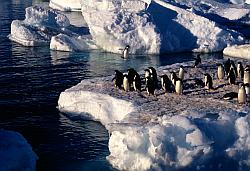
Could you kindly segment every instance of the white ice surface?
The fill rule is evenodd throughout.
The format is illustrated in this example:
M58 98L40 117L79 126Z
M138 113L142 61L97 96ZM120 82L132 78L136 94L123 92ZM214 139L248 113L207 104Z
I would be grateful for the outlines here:
M82 13L90 29L90 32L97 45L107 51L116 53L120 53L119 49L123 49L127 45L131 46L130 53L146 53L151 54L155 53L178 52L188 51L201 52L211 52L220 51L228 45L233 44L243 43L243 38L238 33L227 31L214 22L208 19L198 15L188 9L182 8L160 0L155 0L150 3L150 5L144 4L137 1L118 0L114 1L105 1L93 0L95 1L82 0ZM245 15L249 13L249 10L241 9L233 13L238 16L233 16L239 19L239 15ZM127 9L122 7L123 2L129 2L134 8ZM223 5L219 11L223 10Z
M238 57L243 58L250 59L250 44L247 44L243 45L238 45L238 46L236 45L227 47L223 50L223 54L234 57Z
M187 71L184 89L184 95L179 96L175 94L171 93L164 94L161 89L156 91L157 97L148 97L146 93L126 92L115 89L110 77L98 78L83 81L77 85L61 93L59 98L58 105L60 111L75 115L89 118L100 121L108 130L111 134L109 142L109 146L110 154L107 158L111 165L120 170L174 170L184 168L189 168L192 170L199 168L206 168L208 171L214 160L219 161L228 157L235 161L239 164L239 170L250 169L250 158L249 141L250 133L249 129L250 125L249 118L250 110L248 105L238 105L236 101L228 101L221 99L225 93L238 90L238 85L226 85L226 80L219 80L214 77L214 86L215 90L207 91L201 88L193 87L193 80L190 78L203 78L203 73L207 72L216 75L216 63L224 61L220 60L203 60L202 65L198 68L192 68L193 62L179 64L163 67L157 69L159 75L164 73L168 75L170 71L178 71L179 66L183 65ZM245 59L244 64L250 64ZM221 167L219 163L214 167Z
M80 11L81 9L81 7L80 0L50 0L49 6L54 9L57 9L63 11Z
M36 169L36 160L38 159L37 155L33 152L32 148L28 142L24 139L22 135L16 132L3 130L0 130L0 170L3 171L9 171L13 170L17 171L35 171Z

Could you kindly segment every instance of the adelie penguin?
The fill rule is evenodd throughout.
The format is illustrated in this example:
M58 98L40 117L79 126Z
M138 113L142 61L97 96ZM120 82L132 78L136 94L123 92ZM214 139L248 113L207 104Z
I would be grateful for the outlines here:
M235 84L236 84L236 75L233 65L231 65L228 75L227 79L228 77L228 82L230 85Z
M249 67L247 66L244 71L244 75L243 82L244 84L248 84L246 83L250 84L250 80Z
M213 81L211 76L207 73L205 75L204 73L204 78L205 88L208 89L213 89Z
M141 92L141 80L139 74L136 74L134 77L133 84L134 90L137 91Z
M182 80L184 80L184 73L186 73L186 72L181 64L179 71L179 78Z
M122 54L122 56L121 57L125 59L128 58L129 54L130 46L128 45L123 49Z
M158 82L157 73L155 69L156 68L150 67L147 68L149 69L152 79L153 77L153 81L155 85L155 88L159 87L158 86Z
M244 75L244 69L242 63L243 62L238 62L237 65L237 76L241 79L243 79Z
M217 63L217 76L219 80L220 80L224 79L225 73L223 65L219 63L218 65Z
M183 84L181 79L177 79L176 82L175 88L176 94L180 95L183 94Z
M150 75L150 70L149 69L145 69L144 72L144 74L145 82L147 78L150 77L151 73Z
M170 78L172 82L173 85L176 85L176 81L178 78L175 72L170 72Z
M246 93L244 84L240 84L238 94L238 101L241 105L242 104L246 103Z
M111 80L114 81L115 81L115 87L121 89L123 84L123 77L124 77L122 72L118 71L120 70L115 70L115 77Z
M155 84L152 78L153 77L147 77L146 80L146 90L149 96L150 95L154 95L155 93Z
M128 79L128 75L127 74L123 74L124 78L123 76L123 87L126 92L130 90L129 82Z
M128 78L129 86L130 88L133 84L134 79L135 75L139 75L138 74L133 68L130 68L126 71L128 71Z
M231 65L231 61L228 57L228 60L224 63L224 67L226 74L227 75L228 75Z
M195 61L194 66L195 68L199 65L201 64L201 59L199 53L195 59L194 57Z
M171 81L165 73L164 75L160 76L161 80L161 84L162 88L165 92L172 92L173 88L172 90L172 82Z

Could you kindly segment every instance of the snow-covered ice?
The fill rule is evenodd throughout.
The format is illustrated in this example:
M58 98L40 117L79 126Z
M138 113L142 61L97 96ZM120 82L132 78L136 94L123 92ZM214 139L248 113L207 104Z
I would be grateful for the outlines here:
M3 171L17 170L20 171L35 171L36 169L36 160L38 159L37 155L33 152L32 148L24 138L22 135L16 132L12 131L0 130L0 170Z
M245 44L243 45L238 45L238 46L236 45L227 47L223 50L223 54L234 57L237 57L250 59L250 44Z
M239 105L236 100L226 101L222 97L225 93L233 91L238 92L238 85L228 85L226 79L221 81L216 78L216 63L223 62L223 60L203 60L201 66L197 68L192 68L193 62L178 64L157 68L158 75L169 74L171 70L177 72L181 64L187 72L184 82L184 95L177 95L173 93L165 93L161 90L156 90L156 97L152 96L148 96L145 90L140 93L132 91L125 93L123 90L115 89L112 80L113 76L84 80L77 85L61 93L58 102L58 107L60 111L73 115L85 117L99 121L105 126L110 133L109 148L110 154L107 158L113 167L123 170L172 170L184 168L197 169L205 168L208 169L212 166L218 168L223 164L222 162L228 159L236 162L238 166L238 170L246 170L250 169L249 130L250 125L249 116L250 111L249 104ZM214 90L207 90L195 86L194 82L194 78L203 78L203 73L210 73L214 79ZM230 164L224 163L223 167L230 168ZM249 64L250 60L242 60L245 64ZM220 161L216 165L214 161Z
M81 7L80 0L50 0L49 6L54 9L57 9L63 11L80 11L81 9Z

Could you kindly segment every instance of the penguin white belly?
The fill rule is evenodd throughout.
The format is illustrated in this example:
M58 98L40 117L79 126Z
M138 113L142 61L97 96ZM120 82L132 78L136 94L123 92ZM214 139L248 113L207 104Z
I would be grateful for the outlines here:
M129 84L128 79L124 77L123 82L123 86L125 91L129 91Z
M184 70L182 68L179 72L179 77L182 81L184 78Z
M134 82L133 80L133 86L135 91L137 91L136 84L135 80Z
M238 102L242 104L244 104L246 101L246 92L244 87L243 87L239 89L238 96Z
M218 72L217 70L218 74L218 79L220 79L220 80L224 78L224 71L222 67L218 67Z
M246 72L245 70L244 75L244 79L243 80L244 84L248 84L246 83L250 84L250 77L249 72Z
M182 95L183 89L181 81L177 80L179 81L176 81L176 86L175 87L176 93L180 95L181 93Z
M129 54L127 49L125 49L123 53L123 57L126 58L128 58L128 54Z

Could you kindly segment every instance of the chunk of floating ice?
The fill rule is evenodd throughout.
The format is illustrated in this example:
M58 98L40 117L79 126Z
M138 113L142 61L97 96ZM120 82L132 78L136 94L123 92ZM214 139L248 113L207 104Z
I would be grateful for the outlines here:
M81 11L81 7L80 0L50 0L49 6L54 9L57 9L63 11Z
M0 130L0 170L3 171L15 170L24 171L35 171L36 167L36 160L38 159L37 155L33 152L32 148L23 137L22 135L16 132L3 130Z
M250 59L250 44L247 44L243 45L236 45L227 47L223 50L223 54L234 57L238 57L243 58Z

